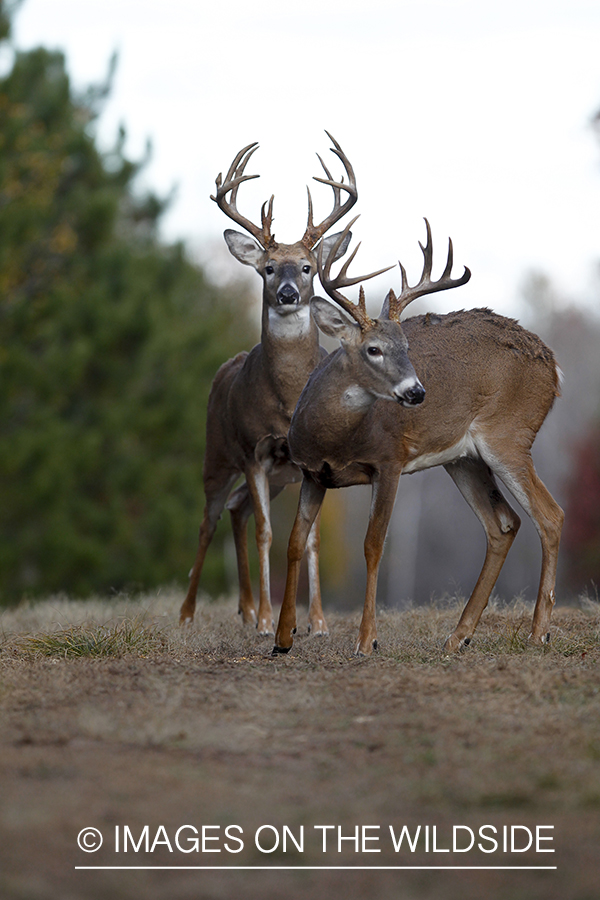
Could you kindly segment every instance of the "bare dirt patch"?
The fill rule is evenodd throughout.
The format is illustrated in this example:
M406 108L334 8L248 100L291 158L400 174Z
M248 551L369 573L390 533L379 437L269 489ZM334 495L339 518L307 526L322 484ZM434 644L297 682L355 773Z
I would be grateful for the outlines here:
M0 626L1 793L0 802L0 896L4 898L146 898L362 897L560 900L598 898L600 878L600 609L597 603L556 610L551 645L542 651L525 645L531 611L520 604L488 610L468 651L448 659L439 650L459 614L456 605L380 614L378 652L367 661L351 655L359 615L328 615L331 638L298 637L291 655L270 659L271 642L240 626L232 602L200 606L194 628L181 631L175 624L181 596L166 594L160 597L79 603L58 598L2 614ZM181 866L517 866L556 865L557 870L271 870L83 871L80 865ZM520 825L519 841L537 826L550 826L554 853L502 853L502 829ZM496 828L499 852L451 852L455 825L477 830L486 825ZM175 836L180 826L207 827L205 853L177 849ZM154 852L115 850L116 828L122 842L125 825L137 842L147 831ZM105 845L95 854L77 847L77 835L87 825L101 830ZM273 854L259 851L253 836L263 824L276 828L281 842ZM405 844L395 853L389 827L398 835L405 824L412 836L422 826L415 853ZM326 854L318 825L340 826L342 837L352 837L359 825L359 853L348 839L338 853L337 830L328 830ZM243 851L227 852L225 828L240 825ZM284 825L298 839L304 827L304 850L281 840ZM191 849L192 828L180 832L179 843ZM263 848L274 846L274 830L263 830Z

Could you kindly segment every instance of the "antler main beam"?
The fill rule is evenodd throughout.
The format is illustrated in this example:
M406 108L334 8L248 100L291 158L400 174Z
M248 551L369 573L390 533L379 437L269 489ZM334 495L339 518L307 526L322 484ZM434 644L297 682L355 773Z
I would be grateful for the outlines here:
M399 316L409 303L416 299L429 293L445 290L460 286L468 282L471 276L471 272L466 266L463 275L456 279L451 278L451 272L453 264L453 251L452 240L450 239L446 266L442 275L437 281L431 281L432 261L433 252L431 230L428 220L425 218L427 239L425 247L419 242L424 258L423 272L418 283L413 286L409 286L405 268L401 262L398 263L401 271L402 279L402 288L400 296L396 299L396 303Z
M331 278L331 266L336 257L338 251L350 230L360 216L356 216L340 234L336 242L329 252L327 259L323 264L323 250L322 243L319 247L318 260L318 267L320 279L327 294L355 320L363 331L371 327L373 323L366 311L364 290L361 285L358 305L354 303L340 293L339 288L350 286L372 278L395 267L390 266L366 275L351 277L346 276L349 266L355 257L360 247L360 242L344 264L335 278Z
M258 142L253 142L238 152L232 163L223 182L221 172L216 179L216 196L210 195L212 199L226 215L255 237L263 249L272 248L277 245L271 232L274 195L261 208L261 228L242 215L237 208L237 194L239 187L242 183L259 177L259 175L244 175L245 168L250 158L258 147ZM226 198L228 193L232 192L229 202Z

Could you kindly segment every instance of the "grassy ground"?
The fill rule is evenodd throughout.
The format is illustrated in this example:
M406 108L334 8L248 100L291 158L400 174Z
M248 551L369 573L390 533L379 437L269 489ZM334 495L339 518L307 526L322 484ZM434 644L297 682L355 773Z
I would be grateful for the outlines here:
M531 611L520 604L488 609L468 650L452 659L439 650L459 615L457 604L379 615L379 651L368 661L350 655L360 615L328 616L331 638L298 637L291 655L270 659L271 642L240 626L233 602L200 606L194 628L181 631L174 622L182 597L169 592L155 597L79 603L58 598L4 612L0 618L0 897L23 900L238 898L396 898L594 900L600 895L600 605L590 602L555 611L551 646L538 650L525 645ZM503 829L516 825L519 844L540 825L555 853L502 852ZM557 866L552 870L308 869L321 866ZM176 846L176 830L186 825L206 834L206 852L183 852ZM252 870L79 870L89 866L253 866ZM77 847L77 834L88 825L101 830L105 845L95 854ZM472 829L477 839L472 852L447 852L457 825ZM258 850L253 837L263 824L277 829L281 844L272 854ZM147 824L151 852L122 851L125 825L138 843ZM406 843L395 853L389 828L398 836L403 826L421 836L414 853ZM491 848L477 833L485 824L496 829L499 851L485 854L476 844ZM344 840L338 853L338 825L344 838L367 825L365 851ZM305 842L301 853L289 837L283 853L283 826ZM263 850L272 848L276 833L270 827L261 832ZM180 831L179 845L192 850L193 829ZM318 825L332 825L325 854ZM257 866L287 866L305 869L264 871ZM115 853L116 828L122 845Z

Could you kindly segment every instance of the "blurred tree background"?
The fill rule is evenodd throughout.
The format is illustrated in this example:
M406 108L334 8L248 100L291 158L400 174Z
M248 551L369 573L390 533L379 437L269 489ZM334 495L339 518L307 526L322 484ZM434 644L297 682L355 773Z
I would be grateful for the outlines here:
M151 193L140 197L133 186L141 165L125 158L123 132L109 153L99 151L93 128L110 87L110 80L79 97L72 88L62 54L41 49L13 53L11 68L0 83L0 602L59 591L84 596L91 592L150 587L175 581L185 583L194 555L203 503L201 473L204 445L204 419L209 386L220 363L248 345L253 329L241 287L218 288L187 258L184 246L161 243L156 230L166 202ZM206 585L215 592L225 588L223 553L210 554ZM10 5L0 0L0 39L5 49L10 35Z

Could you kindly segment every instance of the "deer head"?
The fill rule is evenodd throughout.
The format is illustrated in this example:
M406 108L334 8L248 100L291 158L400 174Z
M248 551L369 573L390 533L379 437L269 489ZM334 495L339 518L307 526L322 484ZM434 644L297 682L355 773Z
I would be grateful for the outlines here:
M335 301L336 307L318 296L311 299L311 307L316 323L323 333L339 339L348 360L344 370L352 383L344 395L354 405L368 405L376 398L393 400L407 407L419 405L425 399L425 390L418 377L408 356L409 345L400 323L400 315L409 303L425 294L457 287L467 282L471 274L467 267L459 279L451 278L453 259L452 243L450 239L446 266L439 280L431 281L432 255L432 243L429 222L425 219L427 234L426 246L419 244L424 256L424 265L421 278L415 286L409 286L404 266L399 262L402 278L402 289L398 298L391 289L386 297L379 318L373 319L367 315L364 290L361 284L358 304L354 304L339 292L339 288L353 285L382 273L385 269L366 276L348 277L347 271L358 250L358 245L335 278L331 277L331 265L335 261L336 243L324 263L324 248L319 249L318 262L320 277L327 294ZM338 236L337 241L341 243L356 219Z
M242 149L234 159L223 183L221 174L216 178L217 193L211 197L225 214L244 228L251 236L229 229L223 233L231 254L242 263L253 267L263 279L263 299L269 310L280 317L303 308L307 310L313 291L313 279L317 271L317 244L328 258L335 246L334 257L338 260L345 252L352 236L348 229L340 241L338 235L323 237L329 228L351 208L357 200L356 181L352 167L337 141L328 134L334 145L332 151L343 163L349 181L335 181L320 156L319 158L327 178L315 177L316 181L329 185L334 191L334 204L331 213L318 225L314 225L311 196L308 190L308 220L305 232L301 240L293 244L278 243L272 232L273 210L273 196L262 206L260 227L241 215L237 208L237 191L243 182L260 176L244 174L247 163L259 145L255 142ZM342 204L342 190L349 195Z

